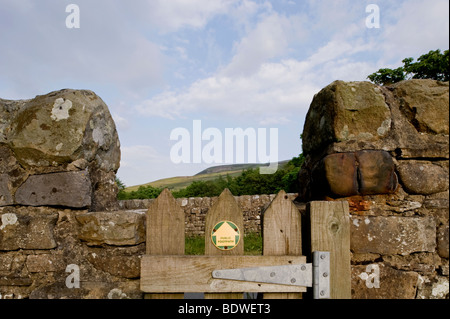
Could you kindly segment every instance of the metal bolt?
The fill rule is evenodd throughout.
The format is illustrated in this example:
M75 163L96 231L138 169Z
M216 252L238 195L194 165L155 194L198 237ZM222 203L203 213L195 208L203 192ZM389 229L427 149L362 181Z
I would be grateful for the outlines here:
M302 265L301 268L302 271L305 271L306 270L306 266L304 265Z
M324 272L323 275L323 277L328 277L328 273L326 272Z
M321 296L324 296L325 295L325 291L323 290L321 290L320 293Z
M321 254L320 257L322 260L326 258L325 254Z
M292 277L291 282L293 285L296 281L296 279L294 278L293 279Z
M277 274L275 272L271 272L270 275L270 277L273 277Z

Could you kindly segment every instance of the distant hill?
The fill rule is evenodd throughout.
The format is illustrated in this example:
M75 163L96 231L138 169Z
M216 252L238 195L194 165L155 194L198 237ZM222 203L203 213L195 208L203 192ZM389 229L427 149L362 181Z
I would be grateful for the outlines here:
M168 188L172 190L179 190L188 186L195 181L203 181L214 180L220 176L224 177L228 175L232 177L239 176L244 170L252 168L256 168L260 167L267 166L267 164L232 164L228 165L224 165L211 167L204 170L198 173L193 176L181 176L162 179L145 184L128 187L124 190L128 192L135 191L141 186L151 186L161 188ZM281 168L290 161L288 160L278 162L279 168Z

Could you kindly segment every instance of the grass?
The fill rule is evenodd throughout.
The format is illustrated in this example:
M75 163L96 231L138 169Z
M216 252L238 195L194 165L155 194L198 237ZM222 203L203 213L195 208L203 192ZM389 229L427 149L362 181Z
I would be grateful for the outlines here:
M262 255L262 236L258 233L249 233L244 236L244 255ZM205 247L205 241L204 236L193 236L191 237L186 237L185 244L185 255L204 255Z

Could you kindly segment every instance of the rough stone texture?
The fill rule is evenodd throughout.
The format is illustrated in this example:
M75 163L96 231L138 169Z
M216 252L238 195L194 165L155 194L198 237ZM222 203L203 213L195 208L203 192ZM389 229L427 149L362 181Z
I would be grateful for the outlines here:
M8 175L6 174L0 174L0 206L4 206L11 205L15 202L14 201L8 186Z
M389 255L396 254L405 255L420 251L434 252L436 244L436 225L433 218L394 217L371 217L367 216L363 217L352 216L351 221L351 248L353 252L360 253L373 253Z
M323 89L314 97L307 115L303 132L303 147L305 153L313 152L323 148L328 144L337 141L345 141L353 139L375 140L388 134L390 130L391 122L391 116L389 108L385 101L385 98L380 88L376 85L366 82L351 82L335 81Z
M70 172L54 173L30 176L23 185L19 187L15 195L16 201L19 205L34 206L64 206L76 208L91 207L91 196L92 192L90 179L88 171L77 171L75 172Z
M371 285L373 282L373 277L367 279L367 275L372 275L376 274L372 268L367 269L367 265L362 265L352 266L352 299L414 299L416 295L416 291L418 283L419 275L414 272L410 272L400 271L387 266L382 263L370 264L375 265L379 268L379 287Z
M79 238L88 244L93 246L105 244L118 246L131 245L136 245L145 241L145 211L116 211L114 212L100 212L81 214L77 215L76 218L81 225L81 228Z
M425 276L419 278L419 284L417 296L418 299L449 299L449 286L448 273L446 277L440 276L429 278Z
M35 249L52 249L56 247L56 243L53 234L53 229L58 216L55 212L42 207L28 210L23 208L4 207L0 209L0 250Z
M444 83L435 81L411 80L409 81L403 81L393 85L394 93L398 98L401 110L411 124L413 124L419 132L438 134L449 134L449 98L448 83Z
M27 100L12 101L0 99L0 173L2 177L0 185L0 195L9 200L0 201L1 206L11 205L11 197L14 201L17 189L29 178L35 175L73 171L81 171L88 170L92 186L92 199L89 204L92 210L108 210L117 208L115 178L115 172L119 169L120 159L120 145L114 122L105 103L92 91L64 89ZM81 206L71 206L69 198L64 198L64 205L77 208ZM43 195L47 198L54 193ZM62 197L64 191L58 195Z
M437 249L439 256L449 259L449 226L448 224L446 225L441 225L438 230L437 237Z
M449 174L448 165L446 168L444 163L434 163L427 161L418 161L410 160L408 161L399 161L398 170L400 178L406 190L413 194L423 194L428 195L445 191L449 189Z

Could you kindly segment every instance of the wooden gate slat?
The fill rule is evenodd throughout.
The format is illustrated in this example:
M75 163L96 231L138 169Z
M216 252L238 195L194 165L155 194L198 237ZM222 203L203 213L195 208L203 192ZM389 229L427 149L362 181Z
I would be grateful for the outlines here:
M205 218L205 255L214 256L235 256L244 255L244 232L243 213L231 192L226 188L221 194L215 204L211 208ZM241 235L240 241L234 249L230 250L220 250L215 247L211 239L211 233L215 225L219 222L224 220L231 221L237 225L240 231ZM205 293L205 299L243 299L243 294L239 293L213 293L215 294Z
M150 205L147 213L146 240L146 253L149 255L184 255L185 251L185 216L184 212L178 204L170 191L166 188L161 193ZM183 299L185 294L146 294L145 299Z
M265 211L263 215L263 256L281 256L285 255L294 256L302 256L301 225L301 216L298 209L288 197L284 190L281 190ZM264 293L264 299L300 299L303 295L300 293Z

